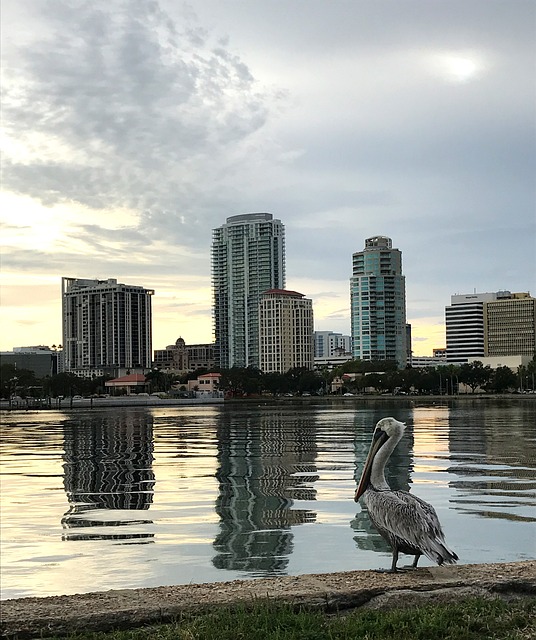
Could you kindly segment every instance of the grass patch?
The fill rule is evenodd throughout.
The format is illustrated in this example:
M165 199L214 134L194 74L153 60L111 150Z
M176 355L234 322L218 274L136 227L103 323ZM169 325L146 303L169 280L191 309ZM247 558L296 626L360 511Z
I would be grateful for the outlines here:
M69 640L357 640L479 640L488 638L495 640L525 640L536 639L536 599L531 598L507 603L497 600L472 599L444 605L426 605L409 609L385 611L359 610L343 615L327 615L321 611L304 609L296 611L291 605L276 603L257 603L250 607L240 606L218 609L213 612L182 616L172 624L155 625L128 631L100 632L69 635Z

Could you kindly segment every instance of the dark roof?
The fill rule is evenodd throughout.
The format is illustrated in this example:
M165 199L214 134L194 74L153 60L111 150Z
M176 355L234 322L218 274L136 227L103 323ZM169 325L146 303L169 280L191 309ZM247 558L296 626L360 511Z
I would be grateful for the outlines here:
M282 295L295 296L304 297L305 294L300 293L295 291L280 289L271 289L266 291L265 291L263 295L272 294Z

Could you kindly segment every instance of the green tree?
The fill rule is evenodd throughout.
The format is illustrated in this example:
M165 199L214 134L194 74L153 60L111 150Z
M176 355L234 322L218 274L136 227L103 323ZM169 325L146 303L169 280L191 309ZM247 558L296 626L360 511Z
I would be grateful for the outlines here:
M422 371L419 377L419 391L422 393L426 393L430 394L437 390L438 386L439 378L436 367L425 367L423 373Z
M510 389L516 389L518 382L518 378L514 372L507 366L501 366L494 370L488 386L496 393L502 393Z
M529 386L532 390L536 390L536 355L529 363L527 366L527 377L529 382Z
M481 361L475 361L470 363L465 363L461 365L459 379L470 387L473 393L479 387L485 387L489 382L492 376L492 369L488 366L485 367Z
M287 379L290 391L295 393L299 391L300 379L308 370L302 367L296 367L288 370L285 375Z
M394 392L395 388L402 386L402 378L399 371L388 371L382 376L383 388L388 391Z
M404 391L408 392L412 390L419 392L421 391L422 384L421 382L426 371L425 368L417 367L414 368L410 367L401 372L401 382L400 386L402 387Z
M321 386L321 393L325 394L329 394L331 390L331 382L334 376L334 372L329 370L328 366L323 366L318 373L322 381Z
M223 369L221 373L220 388L225 391L230 395L237 397L247 395L260 393L262 386L262 374L259 369L252 367L243 368L241 367L233 367L229 369Z
M366 376L367 386L372 387L381 392L384 388L383 377L381 374L372 372Z
M167 392L171 388L172 382L172 376L156 368L148 372L145 377L146 381L149 385L149 391L154 393L155 392ZM197 377L202 374L196 372L196 376L192 379L198 378Z
M278 372L272 372L263 375L262 379L263 383L263 388L274 396L275 396L279 393L286 393L289 389L289 384L287 376Z
M79 377L72 373L63 372L51 377L50 380L50 394L54 397L62 396L66 397L76 395L85 395L89 394L91 386L91 381L85 378Z
M0 368L0 378L1 396L6 399L14 395L18 395L24 398L32 394L32 390L36 388L40 388L40 384L33 371L26 369L18 369L14 364L3 363Z
M390 371L397 371L398 367L396 361L387 360L385 361L381 360L365 361L357 359L355 360L351 360L334 369L334 375L337 377L341 377L346 373L366 373L373 372L382 373Z
M310 393L317 393L322 389L323 385L323 380L321 376L314 372L310 370L303 370L298 380L297 388L298 392L303 393L307 392Z
M102 375L104 376L99 376L91 379L90 384L90 393L94 395L99 395L103 394L107 392L107 387L106 389L105 383L114 377L110 375Z

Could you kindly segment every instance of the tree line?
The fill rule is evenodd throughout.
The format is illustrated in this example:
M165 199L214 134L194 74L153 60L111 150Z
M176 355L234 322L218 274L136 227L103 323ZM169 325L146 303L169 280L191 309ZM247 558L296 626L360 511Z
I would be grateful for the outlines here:
M274 396L289 394L293 395L359 394L367 392L401 394L407 393L452 395L458 393L461 385L466 385L473 393L477 390L494 393L535 391L536 357L526 367L520 366L515 373L509 367L503 366L493 369L479 361L466 364L398 369L394 361L369 361L352 360L331 370L327 367L316 371L299 368L291 369L285 373L265 373L253 367L210 370L221 374L220 387L230 398L266 394ZM3 364L0 368L0 383L1 397L7 399L14 396L39 398L80 395L88 397L106 393L105 383L111 376L87 378L65 373L39 378L30 370L20 369L11 364ZM187 382L209 371L199 370L179 376L154 369L146 374L147 390L151 392L173 393L186 391Z

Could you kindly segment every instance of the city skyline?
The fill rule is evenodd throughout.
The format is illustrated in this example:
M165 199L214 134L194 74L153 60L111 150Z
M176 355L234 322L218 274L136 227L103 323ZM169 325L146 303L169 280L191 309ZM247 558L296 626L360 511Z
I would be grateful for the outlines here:
M61 340L61 276L68 272L79 278L113 278L153 289L153 348L162 348L182 336L188 344L213 342L210 260L211 231L230 216L265 210L284 223L286 232L286 289L302 292L313 301L316 329L350 334L350 283L353 256L368 236L383 235L393 238L404 257L407 309L415 355L428 355L445 344L444 310L453 293L507 290L536 293L535 235L535 97L533 28L536 6L530 1L474 0L431 4L424 0L335 2L285 3L279 11L257 0L244 5L213 0L199 0L191 8L166 0L151 3L97 0L76 10L67 2L57 1L53 12L37 0L5 0L2 10L3 130L1 217L2 225L2 351L30 343L58 344Z

